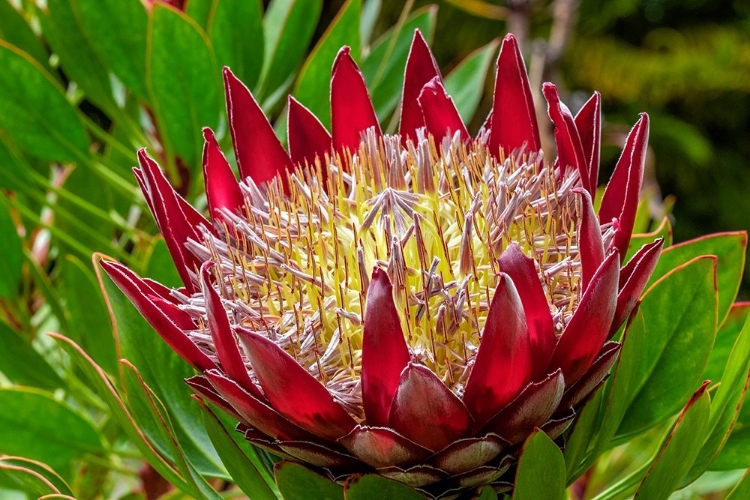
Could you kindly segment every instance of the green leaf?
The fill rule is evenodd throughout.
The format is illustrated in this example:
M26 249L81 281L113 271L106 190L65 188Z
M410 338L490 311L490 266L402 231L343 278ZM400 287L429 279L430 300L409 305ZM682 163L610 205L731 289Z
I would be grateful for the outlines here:
M117 106L114 99L111 82L107 68L93 47L92 42L88 37L78 12L76 0L47 0L47 13L39 15L39 20L42 26L43 32L52 49L59 57L67 77L76 82L88 99L111 113Z
M276 482L284 500L307 500L311 498L318 500L343 500L344 498L342 487L319 474L299 464L290 462L280 462L275 465L274 470Z
M478 495L474 497L474 500L498 500L498 495L494 488L490 486L484 486L480 491Z
M189 0L185 6L185 13L195 21L204 31L208 32L209 18L210 17L212 8L217 0Z
M377 22L378 16L382 7L382 0L365 0L362 9L360 25L360 39L363 47L369 44L370 38Z
M732 470L747 466L750 462L749 449L750 451L750 425L746 422L738 422L721 450L720 454L710 465L710 470Z
M192 392L183 380L195 374L194 370L171 349L141 316L135 308L108 276L102 275L102 286L113 315L113 321L116 325L121 357L128 360L136 366L144 380L168 410L169 416L174 425L179 442L189 460L201 473L222 477L225 472L207 434L200 411L191 398ZM167 445L159 439L159 430L152 425L148 427L150 421L145 414L141 421L150 438L159 443L160 451L166 451ZM160 245L154 251L162 252ZM151 276L157 280L159 276Z
M671 246L673 241L671 223L669 217L665 216L659 226L652 232L640 234L633 234L630 241L626 257L622 262L628 262L637 251L644 245L651 243L659 238L664 238L663 248L667 248Z
M529 436L523 446L515 479L515 484L512 500L562 500L565 494L566 478L566 465L559 447L542 431L538 430Z
M743 274L747 244L747 234L743 231L712 234L672 246L663 251L650 281L652 284L674 268L696 257L703 255L714 255L718 256L717 275L717 283L719 294L719 326L723 323L737 295Z
M221 107L220 73L207 40L197 24L186 15L162 4L157 3L153 7L151 22L149 28L149 42L148 77L159 128L163 140L171 153L178 155L190 166L198 168L203 141L201 129L206 126L217 127Z
M0 39L7 41L10 44L27 53L46 69L49 69L48 61L49 57L44 47L20 12L18 12L8 0L4 0L0 2Z
M303 65L294 92L295 97L312 111L326 127L330 127L330 114L329 101L331 69L336 56L342 46L347 45L351 47L352 58L358 60L360 52L359 25L361 6L361 0L347 0L314 48Z
M738 484L731 491L725 500L742 500L750 497L750 470L749 468Z
M437 6L432 5L416 10L403 24L395 26L385 33L374 43L369 54L362 64L361 69L369 88L374 107L380 120L385 120L390 112L395 108L401 98L405 66L415 29L420 29L427 41L431 41L436 23Z
M344 495L347 500L377 500L386 498L390 500L423 500L424 496L420 494L405 484L392 480L376 474L366 474L361 476L356 476L348 480L344 489Z
M53 493L59 493L72 496L73 493L67 483L49 466L40 462L21 457L4 456L0 458L0 483L39 497Z
M38 158L53 161L78 161L89 157L89 141L78 113L66 99L63 90L43 68L27 54L0 40L0 67L4 68L0 74L0 128L6 131L24 151Z
M448 94L452 97L457 108L465 123L470 123L476 112L477 107L484 92L484 85L488 71L497 52L499 41L496 39L466 57L445 79L445 87Z
M23 256L23 250L21 238L19 237L17 227L10 213L10 207L3 194L0 198L0 234L3 236L0 239L0 255L2 255L2 259L0 259L0 298L11 299L17 298L19 294L20 281L22 272Z
M142 456L157 472L174 486L183 490L190 489L186 483L172 467L154 448L130 413L105 373L76 343L61 335L52 333L48 335L57 340L63 349L85 374L93 385L94 390L107 402L112 417L116 420L131 442L136 445Z
M596 393L579 413L577 417L574 421L572 429L568 435L565 443L564 456L567 469L567 482L569 483L578 478L578 474L582 472L578 469L585 457L589 445L592 441L598 422L603 394L603 390L599 389Z
M248 497L254 500L277 500L276 487L271 477L267 474L255 452L254 448L246 442L247 453L243 451L229 434L220 420L208 406L196 397L203 413L204 423L213 444L222 461L226 467L233 481Z
M229 66L233 72L237 76L250 88L254 88L259 79L263 61L264 47L262 16L262 4L260 0L215 0L208 21L208 33L214 49L219 66Z
M705 433L708 427L711 404L709 396L706 390L707 384L704 384L691 398L680 415L672 431L663 445L636 493L635 498L641 498L651 500L667 499L678 486L689 470L700 450Z
M730 438L730 434L735 426L748 385L750 369L750 320L746 320L743 328L736 341L726 364L725 370L711 406L711 418L707 437L699 455L699 459L690 471L689 480L695 479L706 470L722 449L725 441ZM741 466L750 465L750 448L746 448Z
M80 20L84 27L87 37L100 58L122 82L127 87L143 99L149 100L146 82L146 56L148 17L144 4L139 0L71 0L80 15Z
M63 387L64 383L56 372L38 351L34 349L30 342L4 323L0 323L0 344L2 348L0 352L0 372L12 383L45 389L52 389Z
M625 338L616 377L623 371L622 382L627 384L619 388L630 401L629 407L618 430L620 437L635 434L675 414L682 406L700 380L715 338L717 313L716 276L716 257L703 256L695 259L666 275L647 291L643 298L638 315L626 331Z
M265 109L272 107L273 103L269 106L264 103L271 94L277 93L277 89L283 91L292 80L294 72L298 67L309 45L322 9L322 0L271 0L263 20L264 48L263 69L257 97Z
M702 377L704 379L715 381L721 380L733 347L748 317L750 317L750 303L743 302L733 304L726 319L718 330L716 339L705 371Z
M75 256L67 255L63 258L61 268L62 288L66 309L69 314L69 335L90 354L92 358L110 374L115 374L117 370L117 354L110 319L95 276L87 265Z
M104 450L97 430L89 420L46 392L30 388L0 388L0 453L14 455L19 455L48 464L54 469L64 471L63 475L68 476L72 461L86 454L103 454Z

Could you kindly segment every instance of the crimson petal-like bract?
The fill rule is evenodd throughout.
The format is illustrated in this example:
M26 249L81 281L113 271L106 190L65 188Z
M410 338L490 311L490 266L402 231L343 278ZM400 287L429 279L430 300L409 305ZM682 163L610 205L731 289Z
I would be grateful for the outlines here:
M382 135L379 123L364 78L352 57L350 47L344 47L339 52L334 62L330 86L331 104L331 125L332 145L334 150L344 157L346 148L353 154L357 152L364 132L373 127L378 137Z
M501 274L487 317L482 337L482 343L464 393L463 400L479 426L485 422L515 397L532 378L532 356L527 323L520 297L513 282L507 274Z
M600 165L601 135L601 96L597 91L592 96L582 107L576 115L574 119L578 131L586 161L587 161L589 174L588 185L590 189L595 190L598 185L598 177ZM593 195L594 191L588 191Z
M638 121L628 135L625 146L604 192L599 213L600 222L605 223L610 222L613 218L617 218L621 229L615 236L614 246L624 255L628 248L634 225L640 191L643 179L648 144L649 130L649 119L647 114L643 113Z
M402 371L409 363L410 357L401 327L400 321L392 296L392 285L385 272L375 267L373 271L367 295L364 323L362 355L362 371L361 375L363 406L369 425L376 426L387 426L391 406L397 390Z
M202 371L215 368L215 363L194 343L188 337L154 302L149 295L149 288L140 277L126 267L118 263L101 260L100 265L120 289L130 300L147 321L175 351L193 366Z
M452 136L458 132L462 140L466 140L470 138L469 133L465 126L453 101L446 93L445 89L440 81L439 77L435 77L424 86L419 96L418 100L423 114L426 131L434 136L437 141L447 136Z
M225 67L223 71L229 124L239 171L242 179L249 177L257 184L267 183L278 176L285 190L288 190L288 183L287 172L293 171L293 164L264 113L248 88L233 74L229 68Z
M542 89L544 95L548 103L548 113L555 127L554 134L560 168L564 171L568 166L578 170L583 186L589 193L593 193L596 188L591 186L588 165L579 134L573 117L566 105L561 102L558 91L555 85L551 83L544 83Z
M203 169L207 201L212 218L220 217L220 209L228 209L233 212L241 209L244 204L244 197L229 163L221 150L211 129L203 128L203 135L205 139L203 153Z
M333 398L326 388L282 349L267 338L243 329L238 329L238 333L246 349L247 356L266 398L273 407L293 423L325 439L338 439L352 430L356 423L348 413Z
M611 335L615 333L621 323L627 319L649 280L657 264L664 240L660 238L655 241L642 247L621 270L619 288L615 315L613 321Z
M326 153L330 153L331 145L331 136L317 117L308 109L293 97L289 96L288 102L287 133L289 154L293 163L301 165L308 164L314 167L316 158L323 162ZM322 165L323 169L321 173L326 176L326 165Z
M589 283L604 260L605 254L601 230L593 205L589 192L581 188L577 188L573 190L581 196L581 226L578 233L578 243L580 252L582 289L585 291Z
M516 243L512 243L498 259L500 269L510 277L514 284L522 302L529 332L529 340L532 352L533 376L535 378L541 375L546 368L554 350L556 341L552 317L546 297L533 260L522 252Z
M390 411L389 426L404 436L426 448L436 451L441 450L462 436L468 431L474 421L461 400L427 367L411 363L402 372L397 391ZM414 403L420 401L419 405Z
M416 141L416 130L425 125L424 118L418 100L424 86L436 77L441 84L442 82L440 71L430 49L420 31L415 30L405 67L399 129L402 145L406 145L407 140Z
M525 145L525 152L537 152L540 148L541 144L533 100L524 62L516 38L511 34L507 34L503 40L497 62L497 68L488 146L492 155L497 155L501 148L507 156Z
M608 336L615 313L619 274L619 254L615 251L606 258L592 279L569 323L558 341L549 368L561 368L567 384L571 384L577 381L591 365Z

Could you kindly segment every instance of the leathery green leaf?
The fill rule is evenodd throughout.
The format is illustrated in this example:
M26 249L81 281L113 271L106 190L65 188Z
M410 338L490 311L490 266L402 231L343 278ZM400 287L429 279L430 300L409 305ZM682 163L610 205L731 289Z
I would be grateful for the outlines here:
M748 469L738 484L732 490L726 498L725 500L741 500L750 497L750 469Z
M0 65L3 69L0 73L0 130L4 130L27 153L44 160L75 162L89 157L89 141L77 110L67 101L63 90L41 66L27 54L4 41L0 40Z
M750 422L750 411L746 408L740 413L748 386L750 370L750 320L746 320L741 332L737 338L729 357L712 405L711 418L708 434L698 460L690 472L687 480L693 480L705 471L722 450L725 443L736 435L741 436L744 429L747 434L747 426ZM740 448L739 460L735 460L735 465L742 467L750 463L750 447ZM738 449L734 442L733 447L735 455ZM738 417L745 417L738 422ZM745 439L746 445L749 440Z
M0 460L0 484L7 485L15 489L38 496L57 493L72 496L73 492L63 478L58 475L50 466L41 462L21 457L3 456Z
M273 93L282 95L303 58L310 42L322 9L322 0L271 0L263 20L264 48L263 68L257 94L258 99L266 110L273 106L274 102L265 103ZM278 103L278 97L273 100Z
M121 357L130 361L139 371L144 380L168 410L168 414L172 421L180 444L191 463L202 473L222 477L225 473L204 426L200 412L190 397L191 391L183 380L195 374L194 370L172 350L148 324L109 277L100 273L101 284L112 315L112 321L116 328ZM152 427L147 434L156 440L156 429ZM163 451L164 442L160 441L160 447Z
M319 474L299 464L290 462L278 462L274 468L275 478L280 492L284 500L308 500L313 491L317 500L343 500L344 496L342 487Z
M715 338L717 319L716 258L710 255L697 258L667 274L645 293L640 307L638 321L634 321L626 335L626 342L631 341L630 351L625 343L621 357L621 363L625 363L626 352L629 357L628 368L639 370L631 374L638 383L629 387L637 390L634 394L618 431L619 436L628 436L641 431L675 414L682 406L699 382ZM635 362L631 356L636 356L640 359Z
M668 216L665 216L658 227L654 231L646 233L634 234L632 235L627 252L626 257L623 261L624 263L629 261L636 252L644 245L651 243L659 238L664 238L663 248L669 248L672 244L673 239L671 222Z
M14 7L11 2L5 0L0 3L0 39L4 40L30 55L39 63L48 69L48 55L44 47L22 15Z
M0 344L2 348L0 352L0 371L7 379L16 384L24 385L46 389L54 389L65 385L57 373L39 352L35 350L29 340L24 338L18 333L0 321Z
M469 123L473 118L480 100L484 92L484 85L488 71L496 55L499 41L495 40L469 55L445 78L445 84L446 92L452 97L457 108L465 123Z
M649 283L654 283L672 269L702 255L714 255L718 257L717 274L717 283L719 294L719 326L723 323L737 295L743 274L747 244L747 232L736 232L716 233L678 244L664 249Z
M201 130L204 126L216 127L222 106L220 72L208 42L199 26L189 16L158 3L153 6L149 31L148 58L148 79L160 133L170 153L178 155L190 166L199 166L203 141Z
M219 66L229 66L233 72L237 76L250 88L254 88L258 81L262 67L264 51L263 45L262 4L261 0L214 0L208 21L208 32Z
M735 343L743 328L748 317L750 317L750 302L740 302L732 305L729 313L726 319L717 331L717 335L705 372L704 370L703 379L711 380L715 382L721 380L731 352Z
M200 405L207 430L212 442L229 473L232 479L242 491L254 500L277 500L276 487L271 477L266 474L261 463L250 444L246 443L247 453L241 449L225 428L218 416L198 397L194 396Z
M635 498L641 498L651 500L667 499L680 483L689 470L700 450L705 433L708 429L711 406L710 398L706 389L708 384L706 382L690 399L680 415L671 432L659 452L636 493Z
M148 92L146 82L146 44L148 17L144 3L139 0L71 0L78 12L88 38L101 59L123 83L127 87L134 92L142 99L148 99Z
M347 45L351 47L352 58L358 60L360 52L359 24L361 8L361 0L347 0L314 48L303 65L294 90L295 97L312 111L326 127L330 126L329 92L330 88L331 69L336 56L342 46Z
M10 207L6 200L4 195L0 195L0 234L2 234L2 238L0 238L0 255L2 255L2 259L0 259L0 298L11 299L18 296L22 271L23 259L23 248L16 224L10 214Z
M393 500L422 500L424 497L413 489L402 483L374 474L356 475L348 480L344 488L344 495L347 500L376 500L386 498Z
M512 500L562 500L565 494L566 482L566 467L562 453L557 445L541 430L537 430L528 437L522 448L515 479L515 484Z
M88 454L103 454L104 450L98 431L90 420L56 399L49 393L35 389L14 387L0 389L0 454L18 455L43 462L67 476L70 471L72 461Z
M415 29L419 29L428 41L432 40L437 14L437 7L432 5L419 9L411 14L403 24L395 26L381 36L377 41L373 43L371 51L361 65L361 69L369 88L374 106L378 116L382 122L401 100L404 72L409 50Z
M111 83L106 66L94 48L81 22L81 18L78 12L76 0L47 0L47 13L39 16L44 34L54 52L58 55L67 77L76 82L88 99L110 112L117 107L113 96Z

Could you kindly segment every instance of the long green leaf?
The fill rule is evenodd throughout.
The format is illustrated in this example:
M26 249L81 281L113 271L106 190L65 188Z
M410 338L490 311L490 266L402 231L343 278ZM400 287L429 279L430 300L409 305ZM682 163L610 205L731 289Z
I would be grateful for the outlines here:
M376 500L386 498L390 500L420 500L425 498L413 489L402 483L374 474L366 474L362 476L357 476L347 481L344 491L345 500Z
M528 437L522 448L515 480L515 484L512 500L560 500L564 498L566 483L566 468L563 456L559 448L544 432L537 430Z
M55 389L65 386L58 374L39 352L35 349L30 342L8 326L0 322L0 362L0 371L7 379L16 384L46 389Z
M466 123L470 123L476 112L477 107L484 92L484 85L488 71L497 52L499 41L495 40L469 55L445 78L445 86L447 93L452 97L461 116Z
M277 484L284 500L307 500L311 498L318 500L343 500L344 496L342 487L319 474L314 472L300 464L288 462L281 462L276 464L275 469L275 476Z
M156 3L153 8L149 29L148 58L148 80L155 108L158 126L164 142L170 152L179 156L190 166L198 167L203 141L201 130L206 126L216 128L221 108L220 72L206 38L199 26L186 15L162 4Z
M219 66L229 66L235 74L250 88L254 88L259 79L263 64L264 48L262 5L261 0L214 0L208 21L208 33L214 49Z
M44 47L22 15L13 6L8 0L0 1L0 39L4 40L32 56L36 61L47 69L49 69L48 60L48 55Z
M7 132L26 153L42 159L53 161L78 161L89 157L89 141L79 115L66 99L63 91L47 72L33 59L27 54L1 40L0 41L0 125L0 130Z
M0 196L0 233L2 236L0 239L0 255L2 255L2 259L0 259L0 298L11 299L18 297L22 271L23 257L23 249L16 225L10 214L10 206L6 201L5 196Z

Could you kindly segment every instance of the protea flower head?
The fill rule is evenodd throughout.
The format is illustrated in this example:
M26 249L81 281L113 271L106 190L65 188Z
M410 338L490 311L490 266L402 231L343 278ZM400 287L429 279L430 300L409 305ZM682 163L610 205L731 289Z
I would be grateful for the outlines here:
M116 263L102 262L103 267L166 342L201 373L187 381L196 392L234 416L249 441L285 459L305 463L341 482L351 474L373 471L416 488L429 498L458 494L469 487L512 484L511 468L525 439L536 427L559 439L586 399L601 385L620 348L610 339L632 310L659 256L661 240L643 247L621 268L633 227L647 146L648 118L644 113L632 130L596 214L591 201L599 178L600 98L596 93L575 117L560 100L554 84L543 85L559 155L553 163L544 162L526 69L514 36L506 35L499 55L492 112L476 137L470 135L445 89L434 58L421 35L416 32L406 67L398 135L382 134L362 76L346 46L339 52L331 74L331 134L302 104L289 97L287 153L252 95L228 68L224 72L228 117L240 179L238 183L212 132L206 128L203 162L210 223L173 190L155 162L141 150L136 176L185 285L173 291Z

